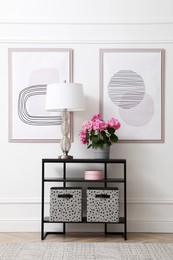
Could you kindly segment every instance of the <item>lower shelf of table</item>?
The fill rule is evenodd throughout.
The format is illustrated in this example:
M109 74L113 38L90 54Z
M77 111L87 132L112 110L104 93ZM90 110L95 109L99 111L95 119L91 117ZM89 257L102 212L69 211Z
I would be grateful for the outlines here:
M82 223L97 224L103 224L101 223L106 224L123 224L125 223L125 219L124 217L120 217L119 220L119 222L88 222L86 217L83 217L81 222L73 222L59 221L55 222L49 221L49 217L45 217L43 222L46 223L53 223L51 224L56 223L68 223L66 224L71 223L78 223L78 224Z
M53 222L49 221L49 217L45 217L43 222L42 223L41 238L42 240L45 239L46 236L50 234L65 235L66 233L66 224L100 224L104 225L104 234L107 235L123 235L124 239L127 240L127 224L124 217L120 217L119 222L87 222L87 221L86 217L83 217L81 222ZM54 231L52 232L44 232L44 224L55 224L57 223L62 224L63 226L63 230L59 232ZM117 225L120 224L124 226L123 228L124 232L120 232L112 231L114 232L109 232L107 228L109 224ZM101 231L100 233L102 233Z
M107 233L103 232L100 232L100 235L106 235L104 236L109 235L122 235L124 238L124 240L127 240L127 233L121 232L105 232ZM66 235L66 233L64 232L46 232L43 234L42 235L41 239L43 240L49 235ZM83 235L86 233L84 232L81 234ZM99 234L97 231L97 235Z

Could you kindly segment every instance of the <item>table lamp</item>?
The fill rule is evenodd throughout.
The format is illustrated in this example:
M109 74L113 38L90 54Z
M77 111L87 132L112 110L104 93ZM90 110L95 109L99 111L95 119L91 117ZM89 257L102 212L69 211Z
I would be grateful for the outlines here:
M69 112L80 111L84 110L85 108L85 102L84 97L83 88L82 84L76 83L69 83L63 82L65 83L48 84L47 87L46 100L46 104L45 108L47 111L54 112L62 112L62 125L61 127L63 136L60 142L63 154L57 158L67 159L71 159L74 157L68 154L71 147L71 141L68 135L69 135L70 131L69 118Z

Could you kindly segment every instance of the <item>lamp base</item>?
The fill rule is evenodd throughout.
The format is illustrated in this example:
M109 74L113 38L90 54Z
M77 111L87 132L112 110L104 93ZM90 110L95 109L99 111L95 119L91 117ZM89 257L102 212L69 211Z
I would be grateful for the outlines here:
M58 157L61 159L73 159L73 156L69 155L68 154L69 151L71 146L71 141L69 137L68 137L70 130L70 126L68 120L69 116L69 112L65 109L62 113L62 123L61 127L63 136L60 143L61 145L61 149L63 154L60 156Z
M73 159L73 156L66 154L62 154L64 155L58 156L58 159Z

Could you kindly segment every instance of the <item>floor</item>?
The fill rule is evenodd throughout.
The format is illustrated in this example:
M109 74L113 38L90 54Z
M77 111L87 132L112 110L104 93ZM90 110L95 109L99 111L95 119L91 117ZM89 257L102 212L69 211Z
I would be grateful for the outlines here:
M48 235L45 240L42 241L40 238L40 233L9 233L5 232L7 233L0 233L0 243L24 243L55 242L112 242L116 243L117 242L134 243L138 242L147 243L173 243L173 233L128 233L128 240L124 241L122 235L109 235L90 233L72 233L64 235Z

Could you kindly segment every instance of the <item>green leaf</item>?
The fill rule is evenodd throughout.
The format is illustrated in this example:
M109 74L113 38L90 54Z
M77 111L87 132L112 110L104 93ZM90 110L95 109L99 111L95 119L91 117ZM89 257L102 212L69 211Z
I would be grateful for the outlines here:
M105 131L101 131L102 138L103 137L107 136L106 135Z
M97 135L93 135L95 136L92 136L91 141L95 143L97 143L99 141L99 137Z
M106 144L109 140L110 139L106 136L105 137L104 135L103 140Z
M114 134L113 133L110 137L110 140L114 143L116 143L118 141L118 137Z
M115 129L111 128L110 128L108 127L107 129L108 133L112 135L113 133L114 135Z
M103 147L104 141L102 140L98 140L97 145L94 147Z

